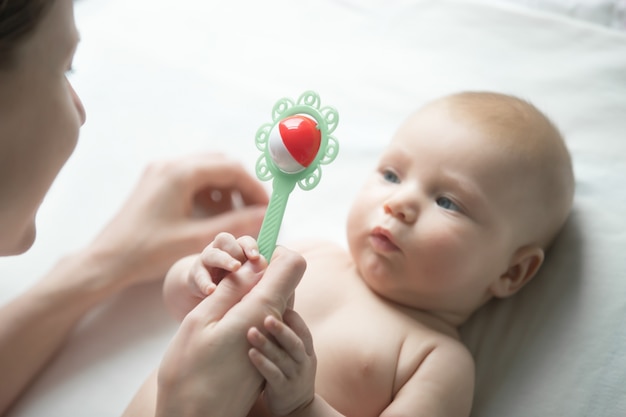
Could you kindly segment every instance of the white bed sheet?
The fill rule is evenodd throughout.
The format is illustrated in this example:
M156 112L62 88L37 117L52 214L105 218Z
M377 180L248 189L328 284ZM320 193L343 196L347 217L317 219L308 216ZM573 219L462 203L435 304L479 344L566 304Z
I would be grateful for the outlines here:
M617 30L626 30L626 0L496 0L520 5L547 12L553 13L594 24L608 27Z
M252 172L257 154L253 141L256 128L269 120L273 102L284 96L295 98L306 89L316 90L324 103L337 107L341 119L335 134L341 145L338 160L324 168L322 183L312 192L295 191L290 198L280 243L309 236L326 236L343 243L345 212L362 175L368 171L401 119L424 102L445 93L470 89L499 90L531 99L557 122L564 132L574 158L578 186L574 214L539 277L513 299L488 304L463 329L463 336L477 359L477 390L473 416L626 416L626 255L626 187L626 35L603 27L500 2L448 0L340 1L239 0L221 1L187 0L174 3L163 0L90 0L75 3L82 40L75 62L74 83L89 112L79 146L45 200L39 218L39 239L31 251L22 257L0 259L0 301L5 301L34 282L61 255L87 242L117 210L148 160L211 148L240 156ZM158 361L176 325L162 308L158 284L127 291L88 316L61 354L11 412L10 416L108 416L120 414L141 382Z

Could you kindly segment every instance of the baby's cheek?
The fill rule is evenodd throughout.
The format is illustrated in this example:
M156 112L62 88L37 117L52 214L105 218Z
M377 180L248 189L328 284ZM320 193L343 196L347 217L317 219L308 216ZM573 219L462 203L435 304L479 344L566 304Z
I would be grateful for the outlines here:
M423 236L419 250L420 254L419 258L427 269L426 273L437 276L439 280L455 279L454 277L471 256L472 251L472 247L475 243L469 240L464 239L451 228L441 228Z

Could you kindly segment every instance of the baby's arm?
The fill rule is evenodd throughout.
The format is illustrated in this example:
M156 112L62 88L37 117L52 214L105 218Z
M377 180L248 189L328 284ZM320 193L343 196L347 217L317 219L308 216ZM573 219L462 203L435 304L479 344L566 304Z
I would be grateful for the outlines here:
M202 253L186 257L178 261L171 267L166 276L163 288L164 301L167 308L176 319L181 320L203 299L212 293L221 280L228 274L236 271L247 261L254 263L266 263L259 253L256 240L248 236L237 238L227 233L219 233L213 242L204 249Z
M474 393L474 362L472 356L463 345L455 341L447 341L436 346L420 364L411 377L402 385L389 406L382 412L380 416L469 417Z

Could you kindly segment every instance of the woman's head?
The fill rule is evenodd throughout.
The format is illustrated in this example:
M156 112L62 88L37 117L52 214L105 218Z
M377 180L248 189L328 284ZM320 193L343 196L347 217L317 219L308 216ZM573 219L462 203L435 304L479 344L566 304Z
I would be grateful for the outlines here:
M35 237L35 215L44 197L60 170L75 148L79 130L85 119L83 106L67 79L78 40L78 35L74 21L72 0L0 0L0 254L14 254L23 252L31 246Z

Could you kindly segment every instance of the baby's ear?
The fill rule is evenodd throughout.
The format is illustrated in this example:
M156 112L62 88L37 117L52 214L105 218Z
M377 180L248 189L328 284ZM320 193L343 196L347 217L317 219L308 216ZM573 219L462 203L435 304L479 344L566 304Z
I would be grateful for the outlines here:
M509 267L490 287L491 292L495 297L504 298L513 295L534 277L534 276L542 264L545 256L542 248L538 246L526 246L517 250L511 260Z

